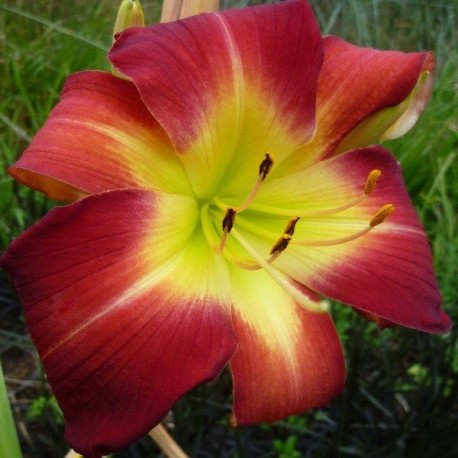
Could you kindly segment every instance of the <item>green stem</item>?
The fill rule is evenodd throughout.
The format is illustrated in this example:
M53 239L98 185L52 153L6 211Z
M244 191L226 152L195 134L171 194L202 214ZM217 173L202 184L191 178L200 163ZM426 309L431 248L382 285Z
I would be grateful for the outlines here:
M19 443L9 402L6 386L4 380L2 368L0 363L0 432L1 430L0 439L0 457L21 458L22 456Z

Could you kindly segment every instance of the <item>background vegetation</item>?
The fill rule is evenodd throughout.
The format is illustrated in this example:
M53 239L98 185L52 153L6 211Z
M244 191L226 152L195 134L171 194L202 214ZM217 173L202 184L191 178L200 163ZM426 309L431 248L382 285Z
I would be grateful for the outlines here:
M449 458L458 457L458 334L456 330L445 336L432 336L404 329L380 331L347 308L335 305L334 315L347 354L348 378L344 393L327 407L273 424L233 430L228 423L231 387L228 372L212 385L199 387L180 401L166 422L179 443L192 457L402 457ZM445 308L457 322L457 218L456 213L458 173L456 162L458 142L458 4L455 0L312 0L312 4L325 33L337 34L360 45L405 50L433 49L437 57L437 71L433 99L416 127L402 139L386 143L402 163L408 187L431 240ZM69 73L86 68L109 69L105 57L119 1L2 0L0 7L0 250L4 250L11 240L41 217L53 204L38 194L13 182L6 174L6 169L25 148L57 100L61 86ZM38 458L63 457L68 449L63 438L63 419L47 384L35 351L26 330L20 305L3 272L0 278L0 353L24 456ZM126 458L162 456L150 439L142 439L117 456ZM150 24L159 17L160 1L142 0L147 20ZM225 6L246 5L248 1L226 1Z

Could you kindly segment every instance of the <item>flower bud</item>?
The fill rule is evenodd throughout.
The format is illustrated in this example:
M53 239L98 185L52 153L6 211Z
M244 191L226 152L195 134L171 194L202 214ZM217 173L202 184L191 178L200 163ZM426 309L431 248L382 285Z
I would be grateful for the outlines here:
M136 0L123 0L119 8L115 24L113 31L113 43L115 40L116 35L120 33L130 27L145 27L144 15L140 3ZM122 78L126 79L119 71L115 69L112 64L111 69L113 75Z
M122 0L122 2L119 9L114 28L113 35L114 36L119 33L130 27L142 27L145 25L143 12L139 1L135 0Z

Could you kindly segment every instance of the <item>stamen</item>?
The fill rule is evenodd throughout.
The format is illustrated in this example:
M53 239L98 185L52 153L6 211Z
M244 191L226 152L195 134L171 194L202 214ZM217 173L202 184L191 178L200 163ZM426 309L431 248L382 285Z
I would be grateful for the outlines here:
M344 237L328 240L293 240L293 244L301 246L318 247L331 246L348 242L355 240L366 234L370 231L376 226L384 222L385 219L395 211L395 206L392 204L386 204L379 210L369 222L369 226L359 231L354 234Z
M252 210L263 213L272 214L278 216L290 216L293 212L299 215L299 217L311 218L316 217L327 216L335 214L353 207L357 205L363 201L367 197L364 193L363 195L341 206L329 209L316 211L307 211L309 212L294 210L294 211L287 208L272 207L267 205L258 204L254 204L250 206L250 210Z
M272 168L274 161L273 156L269 153L265 153L265 158L261 163L259 167L259 177L260 177L263 182L267 176L270 172Z
M285 231L282 235L277 241L272 248L270 252L270 256L264 261L271 264L287 247L292 238L292 235L294 231L294 227L296 223L299 218L293 218L290 223L286 226ZM226 250L225 255L228 260L234 264L244 269L249 270L257 270L261 268L261 265L254 260L248 259L240 259L235 256L231 253ZM286 233L286 229L290 231L290 234Z
M250 259L240 259L235 256L226 249L224 255L228 261L237 266L243 269L248 270L258 270L262 268L260 264Z
M223 232L219 246L217 250L218 253L223 253L227 240L228 235L232 229L236 218L237 212L233 207L228 207L226 210L225 215L222 222L222 226Z
M274 162L273 157L270 153L266 153L265 158L261 163L259 167L259 175L257 180L253 188L248 196L244 202L236 208L237 214L245 210L249 207L257 193L262 183L270 172L272 168Z
M271 250L270 253L272 255L276 253L280 253L286 249L292 237L288 234L283 234L277 241Z
M372 228L384 222L387 217L392 214L395 210L395 206L392 204L386 204L376 213L370 222L370 227Z
M369 195L374 189L376 185L377 181L380 177L382 173L379 169L373 169L369 174L366 183L365 187L364 192L365 195Z
M288 221L286 227L285 225L284 233L289 235L292 236L294 235L295 227L300 218L298 217L294 217Z
M335 214L351 208L357 205L367 198L371 192L375 189L376 184L382 173L379 169L374 169L369 174L367 178L363 194L356 198L341 206L329 209L323 210L303 212L294 211L301 217L316 217L327 216ZM256 204L251 206L251 210L277 215L288 216L293 212L286 208L269 207L268 205Z
M227 260L233 264L243 269L248 270L258 270L262 268L261 264L260 264L254 260L250 259L240 259L235 256L226 249L224 253ZM283 250L274 252L269 258L265 260L266 263L271 264L281 254Z
M230 207L229 206L226 210L225 215L223 219L222 224L223 231L228 233L232 230L237 212L234 208Z
M217 250L218 254L224 251L228 236L234 224L237 213L241 213L248 208L254 199L262 183L270 172L274 162L273 157L270 153L266 153L264 158L259 167L259 176L253 188L248 196L240 206L234 208L232 207L226 207L225 214L222 224L223 232L219 246ZM214 199L215 203L219 206L217 199Z
M283 234L278 240L273 247L270 252L270 257L266 260L269 264L273 262L287 247L292 238L291 235L287 234Z
M349 236L328 240L293 240L293 244L301 246L318 247L332 246L348 242L356 239L364 235L369 232L373 227L369 226L356 233Z
M237 240L245 249L271 277L274 280L293 298L298 305L309 311L317 313L322 313L328 311L329 307L329 303L325 301L314 301L302 293L295 287L292 285L287 276L264 260L257 252L241 235L235 228L233 231L233 235Z

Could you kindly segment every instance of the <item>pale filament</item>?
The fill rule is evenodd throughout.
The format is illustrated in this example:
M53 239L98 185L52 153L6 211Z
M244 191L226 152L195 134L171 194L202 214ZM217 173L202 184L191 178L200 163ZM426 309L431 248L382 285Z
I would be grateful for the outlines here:
M368 195L364 194L341 206L329 209L317 211L299 211L294 213L299 217L316 217L327 216L335 214L351 208L357 205L363 201ZM283 208L266 206L261 204L253 204L250 209L258 212L276 215L281 216L290 216L293 212L292 210Z
M221 254L224 250L227 241L228 235L231 231L234 224L237 213L236 209L232 207L227 207L225 213L222 224L223 232L220 243L217 250L217 253Z
M394 204L386 204L380 208L369 222L367 227L351 235L334 239L324 240L294 240L293 237L295 227L300 218L297 217L291 218L285 227L283 234L274 245L268 258L263 261L264 264L270 264L280 256L290 243L300 246L319 247L331 246L346 243L360 238L385 221L387 217L395 211ZM263 266L261 261L251 260L241 260L226 251L225 255L228 260L234 264L246 270L260 270ZM238 239L242 236L239 235Z
M302 307L312 312L321 313L328 311L329 307L328 303L324 301L314 301L303 294L296 288L292 285L287 276L263 259L257 252L241 235L238 231L234 229L233 234L236 239L242 246L259 264L277 283L280 286Z
M257 180L254 186L249 194L243 203L236 208L236 213L241 213L249 207L253 201L262 183L270 172L272 168L274 162L273 157L270 153L265 153L265 159L261 163L259 167L259 172Z
M227 249L226 249L224 253L225 258L230 262L235 265L245 270L260 270L262 267L259 263L250 259L240 259L235 256Z
M298 246L321 247L331 246L346 243L357 239L368 233L376 226L380 224L395 210L394 205L390 204L384 205L374 216L370 221L368 226L361 230L348 236L325 240L293 240L295 226L301 217L314 217L331 215L353 207L359 203L372 193L381 174L380 170L375 169L370 172L367 178L363 194L344 205L330 209L314 212L302 212L289 219L281 236L274 245L267 259L263 259L256 255L255 259L241 260L229 252L224 253L228 260L234 264L246 270L257 270L269 265L278 258L281 253L285 250L290 242ZM271 155L267 152L266 157L260 166L258 179L245 201L237 207L225 207L225 214L222 225L223 231L219 244L216 250L219 255L223 253L227 242L228 236L234 226L236 215L251 206L251 209L263 211L269 213L268 209L273 209L276 216L286 215L291 217L291 211L260 205L251 205L262 183L271 169L273 162ZM246 248L247 241L241 242L241 235L237 232L237 240ZM221 209L221 202L213 201ZM241 222L243 226L252 226L246 223ZM246 251L254 253L254 249Z
M344 237L334 239L326 240L294 240L291 242L295 245L314 247L320 247L331 246L344 243L349 242L358 238L368 233L374 227L369 226L354 234Z
M216 251L217 251L218 254L222 254L226 245L229 232L225 229L223 232L221 239Z
M224 253L226 259L235 265L246 270L258 270L262 268L262 265L254 260L250 259L240 259L233 255L230 251L226 249ZM264 260L266 263L270 264L277 259L284 250L279 250L275 251L271 250L273 251L268 258Z
M237 213L240 213L247 209L250 206L254 199L263 181L262 177L260 176L259 176L254 186L244 202L236 208Z
M217 251L220 255L223 253L227 241L228 235L231 231L237 214L242 212L250 206L254 199L262 183L270 172L274 163L273 156L269 153L265 153L265 159L260 163L257 181L249 194L243 203L236 207L225 207L225 215L223 221L223 232ZM216 198L214 202L219 206ZM228 224L228 217L230 221Z
M384 222L387 217L392 214L395 210L395 206L392 204L386 204L379 209L370 221L367 227L351 235L339 238L327 240L293 240L292 243L296 245L303 246L318 247L331 246L335 245L349 242L357 239L371 231L375 227Z
M369 196L375 188L377 180L381 177L381 171L377 169L373 169L368 175L363 193L359 196L343 205L329 209L314 211L299 211L294 213L299 217L316 217L327 216L335 214L351 208L359 204ZM283 216L290 216L292 212L290 209L286 209L259 204L255 204L251 206L251 210L255 210L255 211Z

